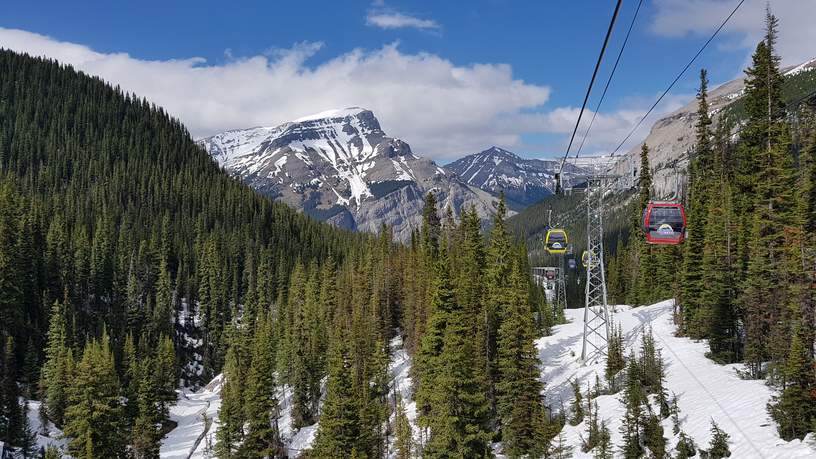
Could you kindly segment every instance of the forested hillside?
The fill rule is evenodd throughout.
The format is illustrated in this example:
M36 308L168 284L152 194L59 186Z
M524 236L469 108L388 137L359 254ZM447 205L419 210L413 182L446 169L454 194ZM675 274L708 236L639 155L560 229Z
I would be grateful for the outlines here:
M214 454L221 458L282 456L284 450L278 428L278 388L292 390L292 427L299 428L320 422L314 446L314 457L382 457L396 408L389 400L389 340L400 332L412 357L419 421L427 433L424 454L490 455L492 442L501 438L510 451L544 451L562 422L551 417L540 398L539 364L532 340L555 323L540 290L531 285L525 247L514 244L504 225L505 207L500 205L489 241L485 241L475 209L455 217L438 208L433 194L426 198L422 230L414 232L410 247L394 244L386 226L377 237L338 231L260 196L223 173L192 140L184 127L157 107L61 64L4 51L0 55L0 230L0 331L3 341L0 441L30 455L54 425L66 434L67 452L76 458L157 457L163 436L174 427L167 416L179 385L198 386L219 372L225 375ZM25 400L41 400L41 431L34 432L26 415ZM402 449L419 451L403 433Z
M3 342L1 439L16 445L26 435L16 395L48 400L45 415L77 440L72 449L93 448L96 457L114 457L123 451L117 437L97 429L113 428L125 435L142 416L154 416L144 405L157 402L159 416L173 400L178 375L188 384L201 384L222 370L229 343L229 329L238 314L252 308L265 310L288 289L290 273L297 266L333 259L339 261L362 246L366 236L336 230L262 197L224 174L192 140L184 127L160 108L58 63L2 51L0 55L0 336ZM107 413L90 425L82 425L91 414L83 403L91 394L105 396ZM128 397L124 407L117 404L122 394ZM156 387L164 387L164 394L158 397ZM160 376L151 369L165 368Z

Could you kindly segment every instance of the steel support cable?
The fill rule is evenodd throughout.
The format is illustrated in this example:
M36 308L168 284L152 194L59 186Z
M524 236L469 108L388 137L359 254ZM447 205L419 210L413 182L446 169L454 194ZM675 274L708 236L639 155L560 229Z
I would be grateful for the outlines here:
M560 176L574 140L589 98L590 94L604 55L623 0L618 0L605 37L604 41L595 66L580 112L564 157L561 162L558 174Z
M702 53L735 14L746 0L741 0L734 8L692 58L685 66L666 89L643 116L630 131L610 155L610 157L614 156L630 138L648 116L657 106ZM607 172L612 169L613 165Z
M584 133L580 144L576 153L575 158L577 159L581 152L585 142L597 116L614 75L621 59L623 53L627 45L630 35L639 13L643 0L639 0L638 4L631 22L628 29L621 47L609 76L588 126Z

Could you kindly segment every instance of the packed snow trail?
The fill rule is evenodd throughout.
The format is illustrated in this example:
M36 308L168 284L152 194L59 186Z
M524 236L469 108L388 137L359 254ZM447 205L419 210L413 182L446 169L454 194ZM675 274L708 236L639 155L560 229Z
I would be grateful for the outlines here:
M707 343L674 336L676 329L672 319L673 301L665 301L651 306L636 308L617 306L618 312L611 315L613 323L622 325L627 356L631 350L639 351L641 333L650 326L666 367L666 390L677 395L682 430L694 440L698 448L708 448L712 418L730 436L730 449L734 458L814 458L816 454L812 433L804 442L797 440L787 442L779 438L774 424L765 410L773 391L761 380L743 380L736 374L741 365L719 365L704 356L708 349ZM604 358L584 365L580 360L583 326L583 309L565 310L569 323L555 327L551 336L541 338L536 342L543 365L542 377L546 384L547 403L557 410L562 404L567 408L572 400L571 378L579 378L585 392L588 383L595 385L596 374L604 384ZM620 394L597 396L600 418L607 420L616 453L623 442L619 430L625 409L619 400ZM581 437L586 437L586 423L575 426L565 425L564 432L567 443L574 447L573 454L575 458L589 458L593 455L580 452ZM667 450L673 450L678 440L672 436L671 419L663 421L664 434L668 439Z
M160 457L164 459L204 459L208 444L214 446L217 416L221 403L220 394L223 383L223 375L219 375L198 392L190 393L182 392L177 402L170 410L170 419L178 424L162 441L160 452Z

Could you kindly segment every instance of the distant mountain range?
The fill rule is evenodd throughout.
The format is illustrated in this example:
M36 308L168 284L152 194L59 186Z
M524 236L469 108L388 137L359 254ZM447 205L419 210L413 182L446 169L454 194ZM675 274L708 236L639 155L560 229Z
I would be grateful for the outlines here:
M555 193L555 174L560 166L560 160L525 159L509 151L495 146L479 153L468 155L443 167L466 183L495 195L503 191L511 208L518 211ZM566 163L563 173L564 180L571 182L585 170Z
M494 213L497 202L495 195L460 180L429 159L415 155L406 141L386 136L372 111L354 107L327 111L275 126L228 131L199 141L218 164L262 193L286 203L312 216L344 228L366 231L377 231L383 223L391 226L397 240L408 240L412 230L420 227L424 196L429 192L435 193L440 209L451 207L457 214L464 208L474 208L486 222Z

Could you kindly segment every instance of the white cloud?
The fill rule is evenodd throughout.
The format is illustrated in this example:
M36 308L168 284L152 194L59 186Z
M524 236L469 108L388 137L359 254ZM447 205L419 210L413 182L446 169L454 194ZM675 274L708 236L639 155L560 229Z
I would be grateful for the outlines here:
M331 108L361 106L374 110L387 134L404 138L418 154L445 160L492 145L519 146L528 126L540 130L549 128L543 125L509 125L505 120L520 116L525 112L541 110L551 94L548 87L526 83L514 77L511 66L503 64L474 64L462 67L431 53L405 54L394 44L370 51L355 49L314 66L306 63L324 45L317 43L300 43L287 50L274 50L259 56L229 59L220 65L209 64L201 58L170 60L142 60L124 53L100 53L82 45L64 42L26 31L0 28L0 46L33 55L49 57L106 80L160 105L187 125L194 136L201 137L234 128L276 124Z
M778 51L782 58L784 65L792 65L816 57L816 29L813 25L816 18L816 2L809 0L747 0L729 22L722 33L732 40L723 46L744 49L749 56L764 33L764 22L765 8L768 3L772 11L780 20ZM654 4L656 11L651 29L656 34L668 37L682 37L691 34L702 36L709 36L736 5L738 0L656 0Z
M440 27L436 21L428 19L424 19L398 12L374 11L369 11L366 20L366 24L384 29L410 28L425 29L439 29Z
M88 73L95 75L162 106L170 113L182 120L194 136L201 137L236 128L277 124L332 108L360 106L373 110L387 134L407 140L416 153L444 161L497 145L525 154L541 153L556 156L565 149L579 111L576 107L545 108L551 89L514 78L512 68L505 64L476 64L462 67L431 53L405 54L395 44L369 51L356 49L312 67L306 62L325 46L321 43L298 43L287 49L272 49L258 56L235 58L227 51L225 64L213 65L200 58L156 61L137 59L125 53L100 53L82 45L58 41L49 37L19 30L0 28L0 47L56 59ZM650 98L623 100L618 111L598 114L582 154L597 154L612 151L654 100ZM655 113L666 113L693 99L693 95L670 95ZM651 116L631 139L627 146L643 139L656 116ZM586 111L572 151L577 148L592 112ZM546 140L532 145L527 135L543 134Z

